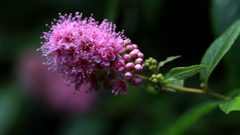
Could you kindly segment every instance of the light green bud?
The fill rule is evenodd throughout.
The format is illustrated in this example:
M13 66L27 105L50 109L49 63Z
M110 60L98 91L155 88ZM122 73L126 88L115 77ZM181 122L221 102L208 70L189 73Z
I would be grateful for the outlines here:
M150 61L151 60L147 59L146 58L145 63L150 63Z
M151 78L156 78L156 74L152 74Z
M145 67L149 67L150 64L147 62L145 62L144 65Z
M149 70L151 71L155 70L155 67L153 66L149 66Z
M158 67L155 65L154 65L152 66L152 70L154 70Z
M150 62L154 65L158 64L156 63L158 62L154 59Z
M159 80L163 80L164 78L162 74L159 74L155 77Z
M158 80L157 79L153 79L152 82L154 83L158 83Z

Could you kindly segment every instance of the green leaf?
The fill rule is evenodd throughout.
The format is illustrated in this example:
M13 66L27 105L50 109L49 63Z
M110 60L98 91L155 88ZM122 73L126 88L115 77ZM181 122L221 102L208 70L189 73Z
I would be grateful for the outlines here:
M231 112L232 111L240 111L240 97L236 97L230 100L219 104L220 108L227 114Z
M170 81L170 82L166 80L165 80L164 84L165 84L169 83L174 85L181 86L181 88L184 84L184 80L178 80ZM163 88L163 90L174 92L176 92L176 90L171 88ZM164 75L165 77L163 78L169 78L170 74L170 72L168 72Z
M200 77L203 83L207 84L209 77L213 70L217 65L222 58L230 48L233 44L234 42L237 38L239 34L240 30L240 20L238 20L232 25L218 38L212 43L205 53L201 61L201 64L209 66L209 68L205 69L200 72Z
M240 1L238 0L213 0L211 5L211 16L212 24L214 35L218 37L220 35L235 21L240 18ZM240 73L239 71L240 63L235 61L239 61L240 55L240 38L238 38L230 49L223 58L224 66L225 64L225 69L229 69L227 71L227 75L225 79L229 87L240 87L239 79Z
M184 80L177 80L173 81L169 82L169 83L174 85L181 86L181 88L184 84ZM171 92L175 92L177 90L170 88L164 88L164 90L171 91Z
M205 103L205 104L195 107L191 109L186 112L173 124L172 124L168 130L167 134L170 135L178 135L182 134L185 130L192 126L195 126L194 123L203 116L209 113L214 110L217 106L218 103Z
M240 94L236 95L238 96L232 98L231 100L220 103L219 106L221 109L222 110L227 114L231 112L232 111L240 111Z
M169 81L180 80L185 79L189 77L194 75L204 69L208 67L204 65L193 65L195 66L183 67L179 67L171 69L170 73L169 74L169 78L165 80Z
M163 61L159 62L157 69L158 73L160 69L160 67L161 67L165 65L165 64L174 60L181 57L182 56L170 56L172 57L167 57L167 59Z

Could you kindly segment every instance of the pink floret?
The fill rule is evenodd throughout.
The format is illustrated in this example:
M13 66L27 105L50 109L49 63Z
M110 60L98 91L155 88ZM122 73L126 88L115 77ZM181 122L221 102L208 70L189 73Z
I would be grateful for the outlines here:
M119 95L128 94L128 85L123 79L117 78L119 79L114 79L111 81L115 83L113 87L112 93L114 93L116 95L121 94Z

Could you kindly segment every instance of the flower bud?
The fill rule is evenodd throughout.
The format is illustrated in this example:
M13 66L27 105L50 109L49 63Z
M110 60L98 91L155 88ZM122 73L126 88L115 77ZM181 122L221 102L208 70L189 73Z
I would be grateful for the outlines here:
M134 49L138 49L138 46L136 44L132 44L132 46Z
M131 80L133 77L132 73L130 72L126 72L124 76L126 80Z
M126 51L130 51L129 52L133 50L134 48L133 49L132 45L127 45L126 47Z
M151 77L153 78L156 78L156 75L154 74L153 73Z
M155 67L153 66L149 66L149 70L152 71L156 70L155 69Z
M152 63L153 65L157 64L157 61L154 59L153 58Z
M162 74L158 74L156 77L156 79L158 79L160 81L164 80L164 76Z
M127 63L125 67L126 67L126 69L130 71L134 69L134 64L132 62L128 62L130 63Z
M158 83L158 80L157 79L153 79L152 82L154 83Z
M140 77L136 77L132 79L134 80L131 82L135 85L137 85L141 84L142 80Z
M134 49L134 50L130 52L130 55L134 58L136 58L138 54L140 51L138 49Z
M137 58L135 61L136 64L143 64L143 59L141 58Z
M135 67L135 72L139 74L140 73L142 72L143 68L140 64L136 64Z
M132 57L128 54L125 54L123 57L123 58L125 62L129 62L130 61Z
M124 44L127 45L131 45L132 43L130 39L129 38L125 40L124 39Z
M144 58L144 54L140 52L137 54L138 59L139 58Z
M150 65L150 64L145 62L144 65L144 67L149 67Z
M147 60L146 58L145 63L150 63L151 62L148 58Z

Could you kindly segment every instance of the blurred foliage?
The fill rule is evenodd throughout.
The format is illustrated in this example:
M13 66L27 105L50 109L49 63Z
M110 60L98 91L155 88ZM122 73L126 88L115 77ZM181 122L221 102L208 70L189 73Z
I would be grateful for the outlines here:
M139 135L152 134L166 135L174 131L174 135L185 134L203 135L201 134L223 135L227 134L238 135L240 134L239 130L240 118L239 112L233 112L227 115L219 109L215 109L211 104L209 109L200 108L199 113L196 108L206 101L216 101L206 96L186 93L173 93L162 91L156 94L149 92L145 89L145 84L141 87L130 87L128 95L122 96L115 96L109 91L103 91L98 100L97 107L87 114L83 115L73 115L55 111L51 111L43 102L33 100L24 94L26 88L23 87L17 73L20 54L25 50L30 48L34 51L40 47L40 37L43 31L48 31L49 28L45 26L46 23L50 24L53 19L58 17L58 13L73 13L77 11L82 12L87 17L93 14L96 20L101 21L106 18L117 24L117 31L125 30L125 35L138 45L147 58L151 56L161 61L170 56L182 55L182 57L160 69L163 72L170 68L177 66L187 66L199 64L202 56L215 37L219 36L229 26L237 19L240 18L240 0L213 0L209 1L173 0L76 0L61 1L55 0L49 1L45 0L37 1L24 0L20 1L14 0L12 1L2 1L0 11L0 124L0 134L33 134L37 135L46 134L66 135L91 134ZM212 89L224 94L229 92L228 87L239 87L240 65L239 58L240 44L240 40L238 40L224 59L212 74L209 84ZM185 81L186 86L199 88L200 82L197 76ZM208 114L205 112L212 112Z
M193 107L195 108L190 109L186 112L185 112L183 116L178 119L175 123L171 125L168 131L168 134L170 135L174 135L183 134L181 133L189 127L189 126L195 122L204 115L205 115L211 112L217 107L217 103L206 103L204 104L199 106Z

